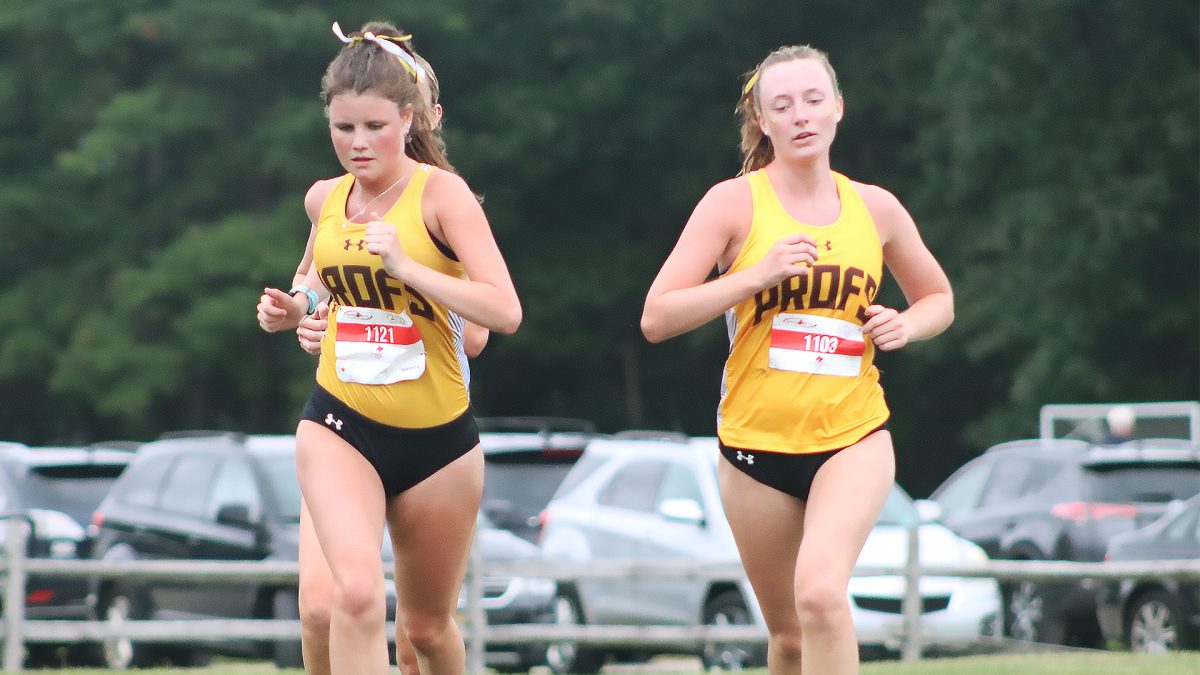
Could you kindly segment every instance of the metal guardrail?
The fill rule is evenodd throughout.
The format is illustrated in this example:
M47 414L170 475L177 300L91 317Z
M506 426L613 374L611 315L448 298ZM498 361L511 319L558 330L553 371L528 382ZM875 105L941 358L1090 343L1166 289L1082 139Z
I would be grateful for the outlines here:
M92 641L124 637L149 642L300 638L300 621L264 619L260 620L87 621L33 620L25 619L24 594L29 574L81 578L124 578L181 580L202 583L213 581L254 581L294 585L298 578L298 563L286 561L241 562L219 561L121 561L65 560L25 558L25 546L11 544L25 541L29 524L19 517L8 520L6 553L0 561L0 575L4 576L3 671L22 672L25 643ZM484 672L484 646L487 641L524 644L569 640L583 643L640 646L694 647L709 641L764 642L768 635L762 626L627 626L532 624L487 626L483 602L483 576L517 576L562 579L664 576L684 579L743 580L745 571L736 563L681 565L678 560L648 561L613 560L579 563L544 560L483 563L475 546L467 574L467 621L462 631L468 647L468 672ZM918 660L921 652L919 581L920 577L954 577L1047 580L1082 579L1107 580L1173 577L1181 580L1200 581L1200 560L1085 563L1057 561L1017 561L995 560L976 566L918 566L917 528L909 529L909 558L905 566L856 566L854 576L902 575L908 582L901 609L906 622L902 659Z

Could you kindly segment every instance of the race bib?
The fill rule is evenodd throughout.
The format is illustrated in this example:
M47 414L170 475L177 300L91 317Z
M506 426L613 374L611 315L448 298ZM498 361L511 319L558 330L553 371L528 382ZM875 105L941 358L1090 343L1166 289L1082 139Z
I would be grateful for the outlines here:
M418 379L425 372L426 354L420 332L406 312L395 313L379 309L339 306L336 314L335 365L338 378L343 382L378 385Z
M847 321L827 317L796 313L776 314L772 324L769 354L769 365L772 369L805 373L851 377L860 374L862 357L865 351L865 344L861 326Z

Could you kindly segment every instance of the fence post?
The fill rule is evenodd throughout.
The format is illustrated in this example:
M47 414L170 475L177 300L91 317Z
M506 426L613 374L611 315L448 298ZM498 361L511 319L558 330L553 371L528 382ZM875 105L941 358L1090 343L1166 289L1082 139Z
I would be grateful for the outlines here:
M471 546L467 571L467 614L469 630L467 661L467 672L475 675L483 675L485 667L486 614L483 605L484 586L483 579L484 573L480 537L477 529L475 538Z
M24 626L26 581L25 559L26 555L28 524L24 518L14 517L8 519L6 527L6 548L5 553L7 565L6 582L4 593L4 645L3 668L5 672L18 672L23 670L24 654L23 630Z
M905 662L914 662L920 660L922 651L921 624L922 601L920 591L920 569L919 537L920 521L916 520L907 527L907 557L905 569L905 592L902 602L902 609L904 620L905 637L901 659Z

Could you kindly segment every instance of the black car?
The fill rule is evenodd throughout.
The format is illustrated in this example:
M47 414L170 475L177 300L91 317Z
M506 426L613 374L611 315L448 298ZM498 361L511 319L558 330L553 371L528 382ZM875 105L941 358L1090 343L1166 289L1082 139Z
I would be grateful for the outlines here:
M95 512L92 523L95 541L91 557L103 560L297 560L301 499L295 473L293 436L250 436L228 433L166 439L147 443ZM92 585L98 616L109 619L298 618L297 587L236 582L206 585L199 590L191 582L107 580ZM103 643L103 663L113 670L165 661L181 666L205 662L213 651L274 659L280 667L300 667L299 642L139 643L123 639Z
M1200 582L1162 578L1113 582L1102 585L1097 598L1097 615L1101 630L1108 641L1122 644L1133 651L1156 653L1200 649ZM1200 494L1183 504L1177 512L1139 530L1113 537L1106 559L1115 561L1146 560L1200 560Z
M130 444L117 443L110 445L99 444L89 447L44 447L32 448L19 444L0 444L0 512L6 516L23 518L31 524L26 555L35 558L74 559L86 557L90 542L85 529L93 511L133 458ZM63 619L86 620L92 618L92 609L89 603L87 581L74 578L42 578L35 575L28 578L25 594L25 617L32 619ZM31 646L29 657L30 663L50 663L62 661L61 649L69 645L43 644ZM65 661L83 661L86 656L73 645Z
M992 559L1102 561L1113 536L1142 526L1161 516L1173 500L1186 499L1200 491L1200 449L1194 443L1172 439L1145 439L1114 446L1100 446L1077 440L1039 439L1009 442L994 446L950 476L932 495L941 523L982 547ZM1005 629L1010 636L1024 640L1098 647L1102 642L1096 618L1095 584L1091 582L1002 583L1005 603Z
M596 436L596 430L590 422L573 418L519 417L483 417L478 420L481 433L481 444L485 457L485 480L481 509L495 525L531 542L536 542L540 528L540 515L568 472L583 453L587 441Z

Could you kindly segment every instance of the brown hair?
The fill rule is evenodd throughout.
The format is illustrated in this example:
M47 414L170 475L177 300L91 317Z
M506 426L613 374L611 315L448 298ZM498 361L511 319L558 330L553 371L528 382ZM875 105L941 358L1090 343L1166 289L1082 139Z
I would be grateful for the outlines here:
M772 52L753 70L746 74L747 80L735 109L735 114L740 120L740 148L743 156L742 173L746 173L763 167L774 158L774 151L769 139L762 131L758 121L759 110L758 95L760 76L766 68L777 63L803 59L812 59L821 63L831 77L835 97L841 95L836 74L825 52L809 45L781 47Z
M327 107L334 96L347 92L362 94L370 92L393 101L402 109L411 105L414 113L407 141L407 151L413 159L447 170L454 171L447 157L445 144L438 129L431 128L425 111L427 104L420 92L415 77L397 57L385 51L379 45L367 40L354 40L346 45L328 66L321 83L321 99ZM365 23L359 31L351 33L350 37L360 37L368 32L381 37L403 37L407 35L392 24L380 21ZM426 61L415 52L410 39L392 42L407 52L425 68L434 104L440 92L436 77Z

